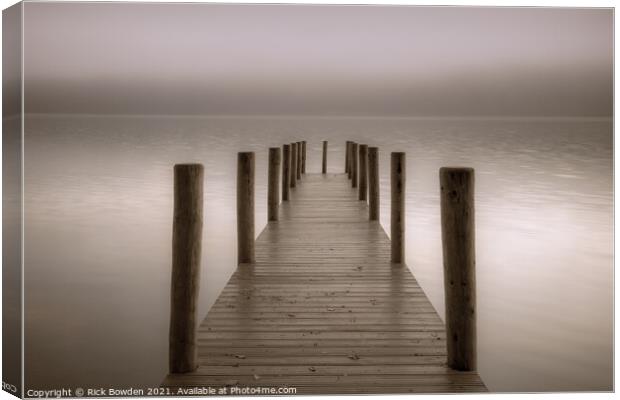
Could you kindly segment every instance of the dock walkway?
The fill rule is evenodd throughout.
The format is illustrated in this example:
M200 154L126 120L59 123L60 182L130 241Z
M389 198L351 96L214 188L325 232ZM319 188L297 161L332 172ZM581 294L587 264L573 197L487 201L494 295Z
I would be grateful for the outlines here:
M268 224L256 241L256 264L240 264L198 330L198 368L196 372L168 375L162 386L174 388L237 386L246 387L295 387L297 394L398 393L434 393L485 392L486 388L476 372L459 372L446 367L446 327L405 264L390 264L390 240L379 222L368 222L368 207L365 201L359 201L345 174L305 174L290 194L292 198L280 205L280 220Z

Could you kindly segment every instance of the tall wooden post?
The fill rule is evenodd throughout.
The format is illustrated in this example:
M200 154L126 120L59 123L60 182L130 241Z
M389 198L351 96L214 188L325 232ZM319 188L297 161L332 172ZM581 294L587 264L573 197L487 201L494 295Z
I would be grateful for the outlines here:
M391 263L403 263L405 256L404 244L405 238L405 200L406 178L406 158L404 152L392 152L391 155Z
M304 174L306 173L306 141L302 141L302 166L301 173Z
M268 221L278 221L279 195L279 187L281 156L279 147L269 149L268 183Z
M282 175L282 201L288 201L289 199L290 172L291 157L290 150L290 145L286 143L283 147L283 152Z
M345 172L348 176L350 179L349 163L350 145L351 141L346 141L345 152Z
M327 172L327 155L328 141L323 141L322 163L322 174L326 174Z
M368 147L368 166L369 172L368 176L369 186L369 220L373 221L379 219L380 192L379 183L379 170L378 147Z
M291 143L291 165L290 172L291 170L290 179L290 185L291 189L296 187L297 174L296 176L297 164L297 151L298 153L297 143Z
M302 163L302 155L303 151L302 147L302 142L297 142L297 153L296 174L296 179L299 180L301 179Z
M358 144L356 143L352 143L351 150L351 163L352 175L351 173L352 187L357 189L358 185Z
M184 373L191 372L197 369L196 309L199 290L202 243L203 213L203 191L204 169L201 164L176 164L174 168L174 203L172 249L171 304L171 310L169 332L169 373Z
M448 366L453 369L463 371L473 371L477 369L476 350L476 293L475 260L474 179L474 170L470 168L445 168L440 168L440 189L445 298L448 360Z
M238 155L237 178L237 215L238 261L239 264L248 263L254 263L255 259L255 245L254 204L255 157L253 152L240 152Z
M360 200L367 201L368 185L368 145L362 143L359 147L359 176L358 199Z

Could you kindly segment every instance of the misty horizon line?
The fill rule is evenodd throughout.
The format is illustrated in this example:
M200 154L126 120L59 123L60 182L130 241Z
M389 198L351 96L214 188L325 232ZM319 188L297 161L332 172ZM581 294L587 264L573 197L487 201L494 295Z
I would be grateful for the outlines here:
M225 119L229 118L266 119L272 118L279 119L300 119L304 118L311 119L443 119L464 120L468 119L475 120L481 119L492 120L507 120L511 119L516 120L520 119L527 120L613 120L614 115L601 115L597 116L589 115L485 115L459 115L455 114L447 115L417 115L413 114L409 115L366 115L344 114L340 115L336 114L263 114L255 113L232 114L166 113L74 113L69 112L59 113L24 112L23 116L38 117L44 116L49 117L57 116L60 117L75 116L94 117L163 117L210 118L218 118ZM22 114L11 114L13 115L3 116L4 120L18 118Z

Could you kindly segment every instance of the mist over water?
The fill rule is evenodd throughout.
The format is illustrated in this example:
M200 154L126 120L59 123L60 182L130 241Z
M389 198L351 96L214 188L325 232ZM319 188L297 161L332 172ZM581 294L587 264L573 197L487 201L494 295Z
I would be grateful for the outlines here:
M266 223L267 147L302 140L308 140L308 173L320 172L321 140L329 140L328 172L343 172L346 139L380 147L381 198L381 223L389 233L389 151L407 152L407 263L442 318L444 314L440 227L438 168L449 165L471 166L476 169L476 223L479 373L491 391L612 390L612 306L613 302L612 183L612 124L610 120L548 119L231 118L183 117L43 116L27 116L25 127L25 258L26 388L158 386L167 371L167 361L172 219L172 168L175 163L198 162L205 164L205 218L199 318L203 318L235 268L236 252L235 190L236 152L256 151L256 234Z
M96 3L28 2L25 6L24 62L26 110L30 113L156 114L361 115L423 116L432 115L547 115L611 116L613 108L613 8L371 6L290 4L234 4Z

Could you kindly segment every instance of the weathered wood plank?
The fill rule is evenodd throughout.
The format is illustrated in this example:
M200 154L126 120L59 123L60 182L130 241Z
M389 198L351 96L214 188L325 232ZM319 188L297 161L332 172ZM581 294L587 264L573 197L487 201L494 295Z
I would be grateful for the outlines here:
M332 347L328 348L318 347L304 347L292 349L284 347L234 347L234 353L230 353L228 349L224 349L219 346L211 346L203 345L198 353L200 357L219 356L231 356L231 354L240 354L250 357L257 356L266 357L297 356L307 356L305 355L320 356L326 355L333 356L344 356L348 357L354 354L360 357L373 356L399 356L403 357L412 356L447 355L444 346L440 345L433 346L387 347L365 347L361 346L353 347Z
M358 191L350 186L346 174L308 174L279 208L279 220L267 225L256 241L254 265L245 265L234 273L197 331L199 369L189 374L169 375L162 385L172 388L252 386L295 387L298 394L429 393L479 392L487 390L475 372L457 372L447 367L445 326L408 268L403 264L391 263L391 242L378 221L368 221L368 205L358 201Z

